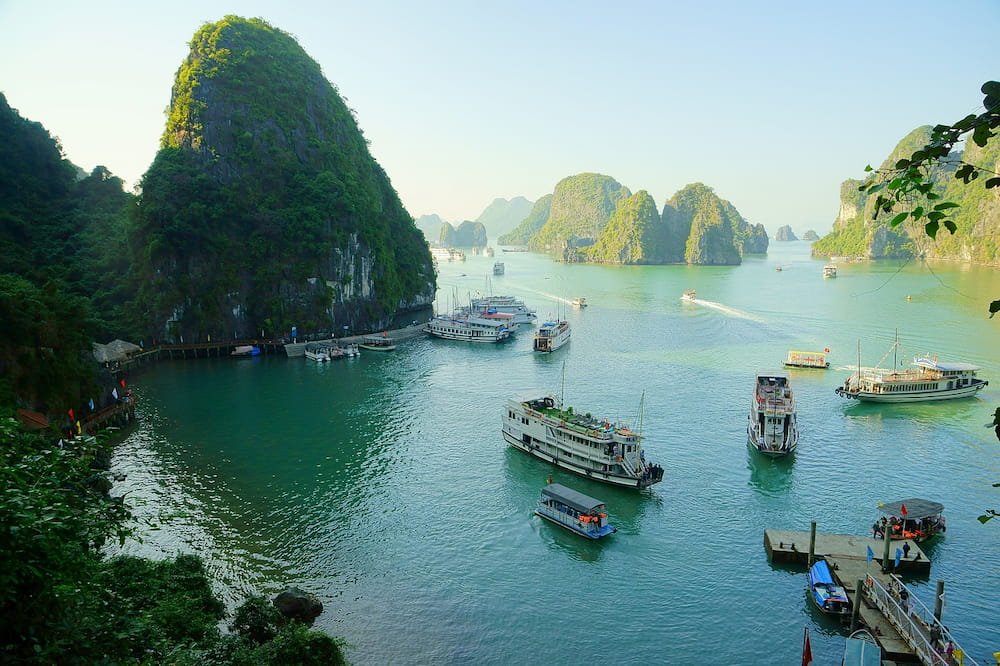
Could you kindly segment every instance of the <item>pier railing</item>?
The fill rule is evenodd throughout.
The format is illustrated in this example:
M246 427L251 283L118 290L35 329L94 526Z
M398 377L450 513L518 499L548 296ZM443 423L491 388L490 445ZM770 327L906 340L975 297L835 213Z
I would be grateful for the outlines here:
M888 589L870 575L866 575L864 594L893 625L925 666L978 666L977 662L968 655L951 636L948 630L908 589L897 576L891 575Z

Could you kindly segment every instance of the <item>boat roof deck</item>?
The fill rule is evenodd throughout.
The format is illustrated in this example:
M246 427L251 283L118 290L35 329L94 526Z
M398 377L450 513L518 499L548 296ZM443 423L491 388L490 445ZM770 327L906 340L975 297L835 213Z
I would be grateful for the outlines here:
M603 501L586 495L575 490L557 483L552 483L542 489L542 495L556 500L581 512L588 512L604 505Z

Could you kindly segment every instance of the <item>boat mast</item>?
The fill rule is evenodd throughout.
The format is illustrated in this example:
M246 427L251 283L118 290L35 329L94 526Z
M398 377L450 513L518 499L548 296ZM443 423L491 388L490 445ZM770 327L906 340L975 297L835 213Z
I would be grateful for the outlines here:
M897 360L898 342L898 327L895 330L895 338L893 347L894 361L893 371L895 372L898 366Z
M560 404L560 408L561 410L564 406L565 378L565 359L562 365L561 381Z

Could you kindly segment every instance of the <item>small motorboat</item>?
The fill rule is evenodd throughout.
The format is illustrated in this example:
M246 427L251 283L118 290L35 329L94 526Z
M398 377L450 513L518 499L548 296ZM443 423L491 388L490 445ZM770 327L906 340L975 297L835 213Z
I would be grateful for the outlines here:
M684 301L693 302L696 298L696 291L692 289L693 290L687 290L682 293L681 300Z
M577 297L572 300L572 306L578 308L583 308L587 307L586 298L582 297Z
M606 521L608 516L604 502L557 483L549 483L542 491L539 504L534 513L541 517L589 539L599 539L618 531Z
M845 616L851 613L851 603L843 586L834 580L826 560L818 559L809 570L809 595L819 610L827 614L838 616Z

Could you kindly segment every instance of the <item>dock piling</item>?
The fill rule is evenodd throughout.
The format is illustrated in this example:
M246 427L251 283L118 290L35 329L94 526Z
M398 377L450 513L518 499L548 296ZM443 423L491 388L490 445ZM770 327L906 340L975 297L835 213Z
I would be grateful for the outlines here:
M937 620L940 624L943 610L944 592L944 581L939 579L936 583L936 587L934 608L933 615L936 620Z
M883 535L883 551L881 567L883 573L888 573L890 570L890 553L891 537L890 539L891 530L887 527Z
M807 564L808 568L812 566L815 560L815 551L816 531L817 525L816 521L811 521L810 526L810 537Z
M864 579L858 579L856 584L854 602L852 608L850 630L852 634L857 628L862 600Z

